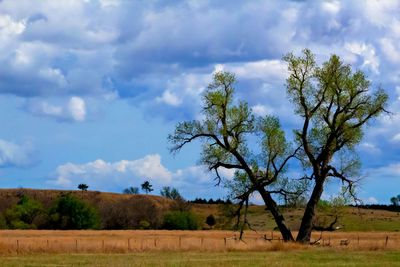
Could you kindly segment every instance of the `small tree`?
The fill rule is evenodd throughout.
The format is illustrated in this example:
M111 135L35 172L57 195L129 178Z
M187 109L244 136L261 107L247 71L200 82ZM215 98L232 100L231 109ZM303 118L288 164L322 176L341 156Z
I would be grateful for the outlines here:
M163 228L169 230L197 230L198 228L198 220L197 218L192 212L188 211L172 211L166 214L165 213L164 219Z
M152 189L152 186L149 181L145 181L142 185L141 183L141 187L144 192L145 190L146 195L147 194L155 189Z
M83 191L87 191L87 190L89 186L86 184L81 183L81 184L78 185L78 189L82 190L83 193Z
M215 215L210 214L212 215L207 216L206 220L206 224L209 225L210 229L211 228L216 224L216 220L214 216Z
M125 188L123 191L124 194L130 194L134 195L135 194L139 194L139 188L137 187L127 187L129 188Z
M178 190L176 188L172 188L168 186L164 186L160 191L160 195L167 198L174 200L183 200L183 198L180 194Z
M49 214L51 219L52 228L57 229L67 230L72 229L95 229L99 227L100 221L99 217L96 210L85 202L69 194L67 194L58 198L53 206L50 210Z
M392 197L390 200L393 206L397 206L395 207L399 206L400 200L400 195L396 197Z

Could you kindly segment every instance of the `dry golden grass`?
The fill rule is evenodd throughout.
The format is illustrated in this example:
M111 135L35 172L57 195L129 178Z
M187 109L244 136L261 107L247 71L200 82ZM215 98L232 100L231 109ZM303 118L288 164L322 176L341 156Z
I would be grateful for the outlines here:
M143 231L139 230L131 231L48 231L26 230L2 230L0 234L0 254L26 254L49 253L124 253L150 251L208 251L212 252L225 251L278 251L307 250L316 247L325 247L337 250L360 250L364 251L385 250L400 250L400 233L394 232L356 232L352 233L344 232L323 233L318 246L304 246L294 243L284 243L276 239L280 236L278 232L256 232L249 231L245 233L243 241L235 240L235 234L231 231L175 231L155 230ZM316 240L321 237L320 233L314 233L312 240ZM348 245L340 245L341 240L349 240ZM263 237L275 238L271 241L267 241Z

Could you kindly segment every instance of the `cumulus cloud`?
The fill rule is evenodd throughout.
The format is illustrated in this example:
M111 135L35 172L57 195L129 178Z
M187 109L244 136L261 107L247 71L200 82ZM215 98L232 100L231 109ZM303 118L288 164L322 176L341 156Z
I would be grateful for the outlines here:
M53 118L60 121L80 122L85 120L87 114L86 109L86 104L83 98L76 97L72 97L66 102L58 104L53 104L41 99L30 99L24 104L23 108L28 112L36 116L43 116Z
M35 161L34 150L32 144L28 143L24 144L18 144L1 139L0 140L0 168L11 167L22 167L22 168L31 166Z
M310 47L318 56L318 60L324 60L332 53L337 53L350 63L368 72L376 82L400 79L396 48L400 40L400 21L396 12L399 5L392 1L369 1L364 5L359 5L352 1L323 1L316 3L304 1L280 1L272 2L256 1L237 3L234 8L228 1L181 2L177 1L167 2L157 1L149 3L133 1L106 0L96 1L43 1L33 6L29 0L18 1L4 0L0 4L3 13L0 19L0 69L2 76L0 91L25 97L76 96L102 96L117 95L122 98L132 98L131 103L142 106L146 114L163 116L167 119L198 116L201 92L211 79L211 75L217 66L236 73L243 86L239 95L253 106L263 104L292 120L285 99L284 81L287 74L285 64L279 59L289 51L299 52L304 47ZM260 103L260 98L265 99L265 103Z
M177 188L186 195L199 195L201 191L206 196L208 192L215 185L214 174L209 172L204 166L190 166L186 168L172 171L163 165L159 154L151 154L135 160L122 160L114 162L109 162L99 159L87 163L77 164L69 162L58 166L55 172L56 178L47 181L48 185L64 188L73 188L78 184L83 182L88 184L93 190L116 191L120 191L124 188L131 185L138 186L144 181L149 180L155 187L157 191L163 186L172 186ZM232 179L234 172L231 170L221 169L221 175L226 179ZM218 188L219 192L223 192L223 188Z
M378 204L378 200L374 197L370 196L372 197L369 197L365 199L363 199L363 203L368 204Z
M86 112L86 107L85 102L82 98L78 97L73 97L69 100L68 105L68 109L69 113L73 119L77 121L81 121L85 120Z
M153 183L169 183L172 178L172 173L161 164L161 157L157 154L152 155L148 155L143 158L135 160L123 160L115 162L107 162L101 159L98 159L92 162L81 164L68 163L58 166L56 171L57 177L55 180L50 180L48 183L63 187L71 187L81 180L97 188L107 189L107 185L113 186L113 185L125 186L144 180L149 179Z

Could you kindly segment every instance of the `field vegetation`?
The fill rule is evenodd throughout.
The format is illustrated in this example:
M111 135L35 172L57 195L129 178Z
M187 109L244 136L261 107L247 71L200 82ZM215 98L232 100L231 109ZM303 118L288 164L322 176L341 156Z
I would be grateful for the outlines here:
M151 195L127 194L121 194L90 191L68 191L21 189L0 189L0 229L81 229L90 228L107 230L148 229L211 229L206 217L212 216L215 220L212 229L217 230L234 230L238 219L233 215L237 208L231 204L204 204L190 203L182 199L174 200L169 198ZM376 210L365 206L361 208L346 206L336 207L325 204L317 208L316 219L320 225L329 225L337 216L337 221L334 226L340 228L340 231L400 231L400 211L398 207L390 206L386 207L380 206ZM258 231L271 231L277 226L271 214L265 212L265 206L249 205L247 218L252 228ZM281 206L282 212L287 218L287 223L291 230L299 230L303 207L287 207ZM62 208L65 213L67 207L56 207L64 203L66 199L70 201L78 212L70 209L69 213L80 213L76 221L68 221L66 216L62 219L58 210ZM68 194L72 198L65 198ZM23 221L17 220L24 217Z
M164 230L106 231L96 231L90 230L74 231L20 230L2 230L0 234L0 260L1 266L101 266L266 266L332 266L398 266L400 261L400 233L386 232L345 232L323 233L314 233L311 240L321 240L317 245L303 245L296 243L285 243L278 239L280 232L262 232L246 231L244 241L235 240L233 231L169 231ZM348 240L347 245L341 245L343 240Z

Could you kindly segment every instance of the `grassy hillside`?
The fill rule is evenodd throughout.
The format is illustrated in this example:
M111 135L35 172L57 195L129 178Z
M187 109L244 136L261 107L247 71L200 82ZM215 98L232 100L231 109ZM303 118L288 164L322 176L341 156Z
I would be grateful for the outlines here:
M339 212L338 222L334 226L339 226L341 231L400 231L400 213L398 212L351 207L345 207ZM250 206L249 208L248 219L255 230L270 230L275 229L276 225L271 215L266 211L264 206ZM218 224L216 225L216 229L225 227L221 223L222 212L218 205L202 204L196 204L192 208L204 222L208 215L212 214L217 217ZM303 209L299 208L283 208L283 212L289 225L292 230L296 230L299 228L301 217L303 214ZM321 210L317 214L319 220L327 225L335 219L331 211Z
M154 205L166 207L170 205L171 201L165 198L158 196L137 194L139 195L133 195L113 193L106 192L92 191L63 190L22 189L0 189L0 213L12 205L17 203L20 197L24 195L42 202L45 207L49 207L54 200L61 195L69 193L96 206L100 206L106 203L115 203L119 201L128 201L132 200L136 201L139 206L142 202L149 203Z
M94 191L83 191L51 190L19 189L0 189L0 212L4 212L8 208L17 203L23 195L41 202L45 208L49 208L57 198L68 193L87 202L96 208L100 216L102 224L101 229L132 229L140 227L140 221L147 221L151 227L158 228L162 223L164 213L168 211L173 203L171 200L159 196L145 195L134 195L110 193Z
M98 209L103 221L103 225L105 229L120 229L120 222L127 224L127 220L132 221L131 228L135 228L141 219L145 218L154 225L160 225L164 213L170 209L173 204L171 200L159 196L149 195L132 195L91 191L42 190L26 189L0 189L0 212L4 212L8 208L17 203L21 196L24 195L42 202L45 207L50 207L52 202L58 197L64 194L69 193L88 202ZM346 207L341 210L338 222L335 226L340 226L342 231L400 231L400 213L391 211ZM215 216L217 220L217 224L213 229L231 229L233 221L230 222L224 215L220 205L212 204L193 204L192 209L202 223L204 228L206 228L205 220L207 216L211 214ZM250 206L248 218L255 230L271 230L275 228L275 223L272 217L269 213L263 206ZM292 230L298 230L303 209L288 208L282 210L289 225ZM334 218L330 210L321 210L317 215L320 221L329 224Z

